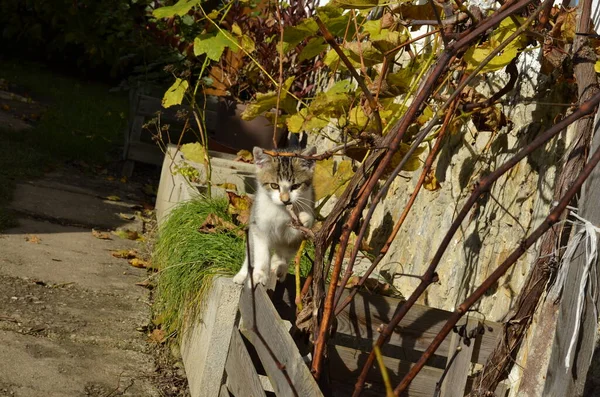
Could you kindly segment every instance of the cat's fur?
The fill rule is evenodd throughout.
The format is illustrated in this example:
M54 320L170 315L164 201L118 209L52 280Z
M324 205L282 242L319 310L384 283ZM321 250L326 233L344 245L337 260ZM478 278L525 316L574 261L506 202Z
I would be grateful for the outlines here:
M264 153L263 149L255 147L253 153L256 167L257 189L251 213L248 236L250 247L250 252L253 268L253 279L255 284L261 283L266 286L270 276L269 271L274 272L280 281L286 278L288 266L298 249L303 238L302 233L291 225L292 219L287 207L291 206L299 221L306 227L311 227L314 221L314 192L312 183L315 161L303 159L298 157L272 157ZM235 283L242 284L248 277L248 258L246 258L241 269L233 279ZM301 153L305 155L313 155L316 148L312 147Z

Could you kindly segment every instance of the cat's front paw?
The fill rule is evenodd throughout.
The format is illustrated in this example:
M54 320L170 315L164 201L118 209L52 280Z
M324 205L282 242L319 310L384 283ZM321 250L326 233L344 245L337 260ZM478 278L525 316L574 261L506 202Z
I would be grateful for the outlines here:
M269 276L268 272L260 271L255 269L253 272L253 277L254 285L262 284L266 286L269 280Z
M298 215L298 219L304 227L310 228L312 226L314 219L313 215L307 212L300 212Z
M232 279L235 284L243 285L244 282L247 278L247 273L245 272L240 271Z

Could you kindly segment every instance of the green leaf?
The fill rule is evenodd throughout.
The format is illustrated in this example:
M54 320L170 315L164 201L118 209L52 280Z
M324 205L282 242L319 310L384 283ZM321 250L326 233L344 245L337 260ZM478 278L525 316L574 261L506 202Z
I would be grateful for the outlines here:
M375 48L371 42L366 41L364 42L353 41L345 43L344 49L350 50L348 54L350 59L352 63L357 65L357 67L361 65L361 54L362 56L362 61L366 67L370 67L383 62L383 55Z
M335 18L341 16L343 13L343 9L332 5L330 4L326 4L328 5L321 6L316 9L317 13L322 20L323 18L324 17L331 18Z
M266 93L257 93L256 98L252 103L248 104L241 116L243 120L251 120L264 113L277 107L277 91L271 91ZM287 79L284 83L281 92L279 107L288 113L295 113L297 101L288 95L288 92L295 77L293 76Z
M152 14L155 18L170 18L174 16L182 16L186 14L195 6L201 3L201 0L179 0L175 5L158 8L153 11Z
M218 61L221 57L225 48L230 47L236 50L239 48L234 44L238 41L227 32L219 31L216 35L210 34L202 34L194 39L194 54L197 56L205 54L212 60Z
M313 37L302 50L297 58L301 62L307 59L311 59L319 54L327 48L327 45L322 37Z
M207 154L205 148L198 142L194 142L196 143L191 143L185 144L181 146L180 150L187 161L188 160L200 164L206 163L207 159Z
M183 99L185 93L189 86L188 81L177 78L174 84L166 91L162 100L162 106L165 108L175 105L180 105Z
M384 53L397 47L403 42L406 41L406 36L396 31L392 31L388 29L382 29L379 33L371 36L371 40L375 48Z
M307 19L295 27L289 26L284 29L283 41L288 45L288 48L292 48L296 46L301 42L307 38L317 33L319 30L318 26L314 20L310 19Z
M381 19L376 19L378 20L370 20L365 22L362 27L364 32L368 33L371 36L379 34L381 31Z
M255 43L253 39L247 35L242 35L241 38L241 45L244 50L249 53L252 53L255 49Z
M329 124L330 120L328 117L324 117L314 113L310 112L308 108L304 108L295 114L290 116L286 121L287 126L289 131L293 133L298 133L302 131L306 131L309 132L316 129L320 129L325 128Z

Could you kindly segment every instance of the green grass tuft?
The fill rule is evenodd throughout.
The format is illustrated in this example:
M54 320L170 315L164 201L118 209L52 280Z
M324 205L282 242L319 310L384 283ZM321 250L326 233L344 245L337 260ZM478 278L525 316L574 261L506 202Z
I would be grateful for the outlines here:
M239 270L244 259L245 251L244 239L230 233L202 233L197 231L208 215L213 213L231 222L231 217L227 212L228 202L224 199L200 199L182 203L171 211L169 217L159 230L153 254L153 261L159 268L157 293L155 305L155 314L168 334L175 332L179 335L184 323L197 316L203 302L203 296L210 286L212 278L218 275L232 276Z

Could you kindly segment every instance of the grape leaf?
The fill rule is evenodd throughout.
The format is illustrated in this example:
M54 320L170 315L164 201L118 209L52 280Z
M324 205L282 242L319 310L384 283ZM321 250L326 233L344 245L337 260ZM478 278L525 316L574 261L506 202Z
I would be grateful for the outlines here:
M182 16L186 14L196 5L200 4L201 0L180 0L172 6L167 6L158 8L153 11L152 14L155 18L170 18L174 16Z
M182 101L186 91L189 87L189 83L185 80L178 78L177 77L175 83L166 91L162 100L162 106L165 108L175 105L180 105Z
M221 57L225 48L230 47L237 51L238 47L234 44L238 41L226 31L219 31L216 35L210 34L204 34L200 35L194 39L194 54L197 56L205 54L212 60L218 61Z
M319 54L326 49L328 45L325 43L324 38L320 37L313 37L302 50L298 56L298 60L301 61L312 58Z
M337 164L335 164L333 159L332 158L316 162L313 183L315 190L315 194L316 200L335 194L338 192L343 192L354 173L352 168L352 164L350 160L344 160Z

